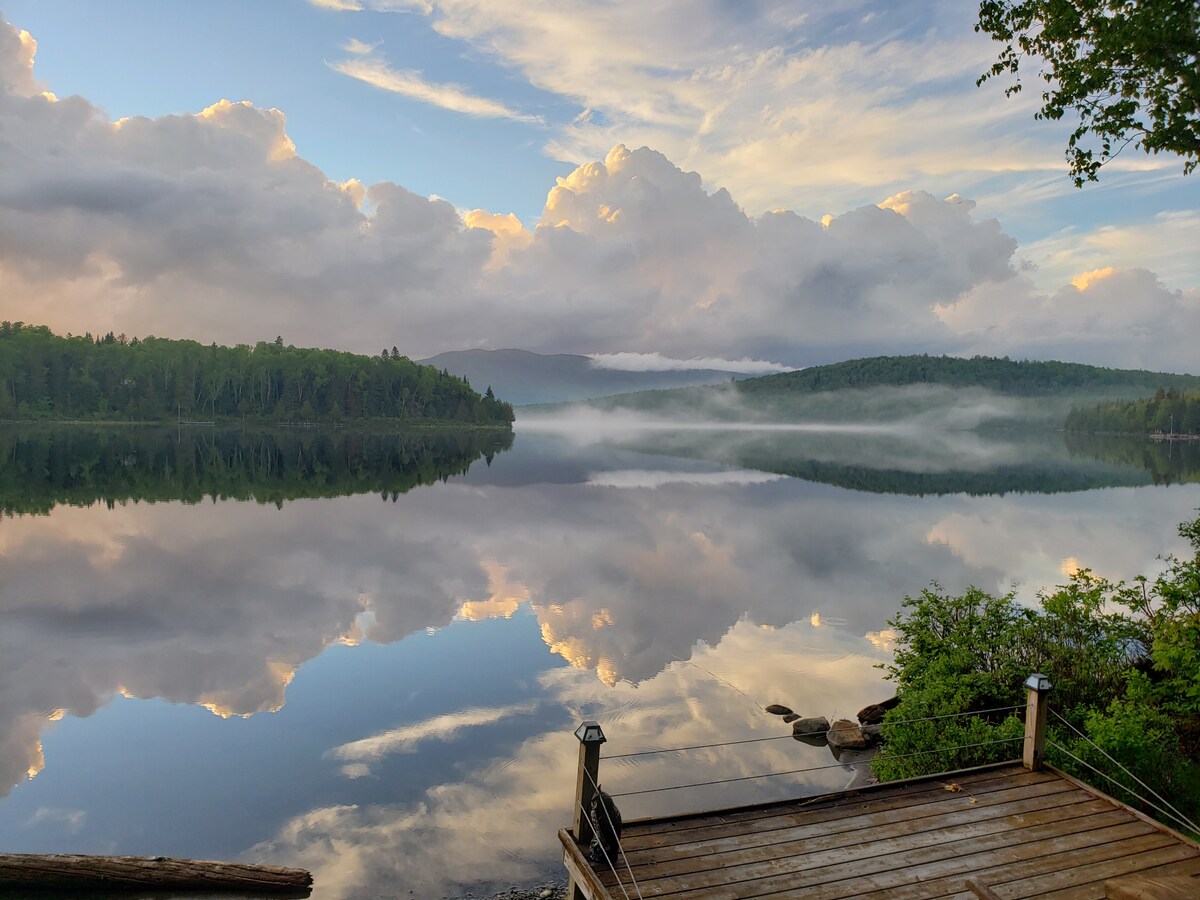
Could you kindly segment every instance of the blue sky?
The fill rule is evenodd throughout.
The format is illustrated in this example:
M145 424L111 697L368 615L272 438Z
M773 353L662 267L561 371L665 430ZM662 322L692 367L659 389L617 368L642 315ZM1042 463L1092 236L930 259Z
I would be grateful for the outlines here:
M380 329L414 356L467 346L522 346L542 351L768 358L795 365L868 351L981 352L1194 368L1197 355L1173 337L1200 322L1200 178L1183 176L1179 159L1127 151L1082 192L1070 185L1062 152L1069 123L1034 122L1035 97L1003 98L1002 84L973 85L997 49L973 30L973 4L852 2L516 0L278 0L183 3L8 0L9 126L22 155L2 174L20 194L63 195L72 179L123 196L121 211L53 221L64 210L15 205L8 220L23 254L1 270L14 317L75 331L117 329L248 342L283 331L289 340L371 349ZM163 191L177 220L140 220L117 185L137 170L140 197ZM87 102L88 122L58 116L55 134L35 125L43 91ZM216 244L180 253L200 232L234 240L246 258L235 261ZM225 152L245 140L268 141L257 161ZM338 184L354 202L356 219L327 195ZM80 153L77 163L54 170L55 146ZM546 200L557 179L569 179L556 205ZM345 242L371 228L370 249ZM878 204L888 216L856 215Z

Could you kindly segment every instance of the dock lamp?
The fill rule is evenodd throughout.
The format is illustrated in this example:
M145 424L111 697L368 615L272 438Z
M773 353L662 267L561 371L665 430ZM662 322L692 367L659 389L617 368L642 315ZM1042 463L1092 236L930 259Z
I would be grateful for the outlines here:
M581 723L574 733L580 742L584 744L598 744L606 742L606 738L598 722L588 720Z
M1029 676L1024 684L1029 690L1038 692L1040 695L1049 692L1052 688L1050 680L1048 676L1036 673Z
M590 844L593 834L590 816L591 804L599 783L600 746L606 739L598 722L591 720L582 721L574 733L579 741L579 751L577 777L573 815L573 834L577 842L585 848Z
M1039 771L1044 765L1044 749L1047 726L1048 695L1052 688L1049 677L1038 672L1029 676L1023 684L1027 689L1027 697L1025 715L1025 734L1023 760L1024 766L1032 771Z

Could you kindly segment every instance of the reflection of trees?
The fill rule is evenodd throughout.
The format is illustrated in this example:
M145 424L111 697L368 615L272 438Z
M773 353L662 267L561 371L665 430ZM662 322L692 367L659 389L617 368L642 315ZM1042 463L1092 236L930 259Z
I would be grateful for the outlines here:
M489 431L434 431L393 434L359 434L312 432L240 432L146 428L41 428L0 432L0 510L6 513L48 513L56 504L87 505L101 500L109 504L130 500L198 502L206 497L280 503L287 500L377 492L392 499L414 487L464 473L482 455L488 460L512 445L512 433Z
M1186 483L1200 481L1200 441L1153 441L1141 436L1104 436L1084 433L1066 432L1065 439L1068 449L1073 456L1091 458L1130 467L1136 467L1147 470L1154 484Z
M1056 493L1082 491L1101 487L1132 486L1188 480L1176 471L1166 459L1130 452L1120 440L1068 434L1065 445L1058 435L1016 430L985 436L931 431L903 439L832 433L765 433L702 439L683 432L668 435L656 434L654 446L640 449L773 473L864 492L903 495L966 494L976 496L1012 493ZM1138 448L1154 446L1141 440Z

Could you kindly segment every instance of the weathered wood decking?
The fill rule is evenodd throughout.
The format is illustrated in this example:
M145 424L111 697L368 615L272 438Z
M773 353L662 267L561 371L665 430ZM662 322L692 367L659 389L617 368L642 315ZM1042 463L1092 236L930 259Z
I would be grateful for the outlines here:
M1184 892L1172 895L1124 893L1118 896L1200 896L1200 846L1095 790L1053 770L1032 771L1013 763L795 801L626 823L621 841L639 887L636 891L622 861L620 883L606 865L591 866L567 830L560 831L567 867L579 889L598 900L667 896L674 900L727 900L760 897L844 898L866 896L880 898L1105 898L1107 881L1139 874L1167 880Z

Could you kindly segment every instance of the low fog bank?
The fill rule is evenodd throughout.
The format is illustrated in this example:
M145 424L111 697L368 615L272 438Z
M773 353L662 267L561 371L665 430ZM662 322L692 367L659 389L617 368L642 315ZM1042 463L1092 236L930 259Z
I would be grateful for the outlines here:
M598 441L635 432L670 430L765 430L828 433L904 434L931 431L969 431L986 427L1030 426L1053 429L1060 427L1069 409L1083 400L1066 397L1014 397L979 388L957 388L929 385L820 392L781 397L744 396L732 383L715 387L668 391L651 391L574 403L520 409L516 425L519 430L549 432Z
M599 445L692 460L739 470L755 470L866 490L905 493L1003 493L1011 491L1055 492L1180 479L1178 473L1160 478L1140 455L1115 454L1065 441L1060 426L1069 408L1087 401L1069 397L1031 398L1002 395L984 389L925 386L829 392L802 396L782 411L777 403L768 411L741 398L733 388L687 392L700 403L679 402L679 392L618 398L640 404L640 409L615 403L617 398L520 412L515 427L521 433L551 436L580 446Z

